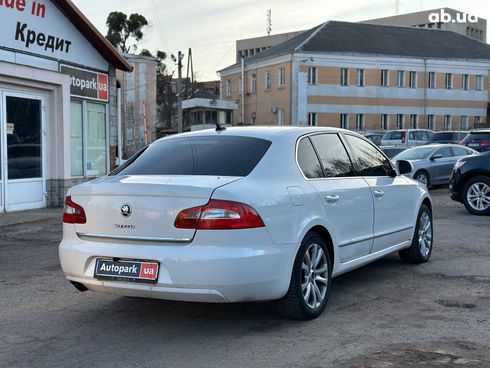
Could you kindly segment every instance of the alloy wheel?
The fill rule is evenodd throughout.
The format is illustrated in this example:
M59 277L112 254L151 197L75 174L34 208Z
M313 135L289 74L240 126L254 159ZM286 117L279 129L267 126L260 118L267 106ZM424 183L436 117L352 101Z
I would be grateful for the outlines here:
M475 182L469 187L466 195L468 204L476 211L483 211L487 210L490 206L490 187L486 184L482 182Z
M424 173L418 173L415 179L426 186L428 185L428 179L426 174Z
M324 300L327 293L329 276L328 277L329 268L328 261L325 253L321 246L313 242L307 249L303 257L301 273L301 285L303 298L308 306L313 309L318 308Z
M427 212L423 212L419 220L419 241L420 251L421 255L425 258L427 257L431 249L432 243L432 233L431 218Z

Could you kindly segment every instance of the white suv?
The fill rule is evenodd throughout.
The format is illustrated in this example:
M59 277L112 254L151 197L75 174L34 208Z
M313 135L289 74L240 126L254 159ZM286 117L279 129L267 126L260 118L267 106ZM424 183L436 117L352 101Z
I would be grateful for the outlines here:
M434 133L432 130L418 129L403 129L399 130L394 130L386 132L383 137L381 141L381 146L394 145L402 145L410 147L415 146L424 145L429 143L431 138Z
M316 318L325 307L330 293L331 278L364 265L388 254L398 252L404 261L416 263L428 261L432 250L432 203L426 188L401 174L411 170L408 161L398 161L396 170L389 159L372 143L353 132L328 128L244 127L194 132L167 137L154 142L107 176L71 188L67 195L63 219L63 238L59 248L61 266L67 277L80 291L89 290L119 295L189 301L228 302L275 300L282 314L297 319Z

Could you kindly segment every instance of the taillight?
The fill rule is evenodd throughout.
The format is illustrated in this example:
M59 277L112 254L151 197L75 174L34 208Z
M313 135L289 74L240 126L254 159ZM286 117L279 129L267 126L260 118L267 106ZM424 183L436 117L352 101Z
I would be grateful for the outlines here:
M188 229L211 230L243 229L264 227L265 226L259 214L251 207L242 203L223 200L212 200L207 204L202 206L186 209L180 212L177 217L174 224L176 228Z
M480 142L480 146L489 147L490 145L490 141L486 141L484 142Z
M402 143L406 143L406 133L407 132L403 131L401 133L401 139Z
M80 224L86 224L86 216L83 207L76 203L72 201L71 196L66 196L65 203L63 215L63 223Z

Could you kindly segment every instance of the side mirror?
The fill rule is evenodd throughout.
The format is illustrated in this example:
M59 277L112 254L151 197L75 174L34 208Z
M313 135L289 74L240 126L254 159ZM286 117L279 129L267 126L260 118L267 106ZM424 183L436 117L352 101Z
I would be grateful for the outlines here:
M437 160L435 159L439 159L443 157L441 154L435 154L431 156L430 159L432 161Z
M397 173L400 175L406 174L411 172L413 169L412 165L409 161L403 160L397 160L395 164Z

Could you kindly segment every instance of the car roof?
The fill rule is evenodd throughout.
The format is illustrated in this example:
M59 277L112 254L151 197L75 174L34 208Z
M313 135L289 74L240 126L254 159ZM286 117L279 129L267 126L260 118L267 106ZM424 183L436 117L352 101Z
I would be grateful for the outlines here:
M168 136L160 139L158 141L177 138L186 137L211 136L221 135L230 136L239 136L260 138L264 139L271 140L280 135L285 135L299 137L306 134L326 132L336 133L339 132L348 132L360 136L360 135L352 131L338 128L327 127L281 126L241 126L237 127L229 127L224 130L217 131L216 129L209 129L183 133L181 134Z
M471 130L470 132L471 134L476 133L490 133L490 129L474 129L476 130Z

